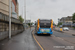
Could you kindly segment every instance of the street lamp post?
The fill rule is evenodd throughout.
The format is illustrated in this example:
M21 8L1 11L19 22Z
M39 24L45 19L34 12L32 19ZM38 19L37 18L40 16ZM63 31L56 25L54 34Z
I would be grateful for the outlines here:
M9 0L9 39L11 39L11 0Z
M24 0L24 10L25 10L24 14L25 14L24 16L25 28L26 31L26 0Z

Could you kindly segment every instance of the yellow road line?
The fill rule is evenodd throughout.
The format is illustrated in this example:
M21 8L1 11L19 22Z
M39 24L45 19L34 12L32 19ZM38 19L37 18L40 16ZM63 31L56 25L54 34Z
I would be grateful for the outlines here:
M33 33L33 36L35 40L42 50L44 50L42 46L40 44L36 39Z

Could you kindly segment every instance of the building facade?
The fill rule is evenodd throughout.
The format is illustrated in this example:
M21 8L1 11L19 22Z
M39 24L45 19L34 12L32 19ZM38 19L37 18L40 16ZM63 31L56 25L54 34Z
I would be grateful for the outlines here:
M0 12L6 15L9 15L9 0L0 0ZM10 17L13 17L17 19L19 18L18 11L18 4L17 0L11 0L11 12L12 16Z
M18 4L17 0L12 0L12 17L19 19L18 12Z
M72 20L72 16L67 16L69 17L63 17L60 19L58 19L58 24L59 22L64 23L73 23Z
M66 16L68 17L63 17L60 19L58 19L58 23L62 23L62 25L70 26L70 28L73 22L72 21L72 16Z
M9 0L0 0L0 12L2 12L4 14L9 15Z
M26 24L31 23L31 20L26 20Z
M0 0L0 40L4 39L4 38L7 38L9 33L9 0ZM11 0L11 14L13 15L11 16L11 35L14 35L24 31L24 26L23 26L23 23L21 23L21 21L18 19L18 4L16 4L17 2L16 2L17 0L14 0L14 2L13 2L13 0ZM14 3L15 2L15 3Z

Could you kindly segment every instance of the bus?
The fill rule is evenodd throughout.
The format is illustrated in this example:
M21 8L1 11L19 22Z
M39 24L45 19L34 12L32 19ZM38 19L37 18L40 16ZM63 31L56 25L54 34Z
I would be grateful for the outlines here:
M53 31L53 20L51 19L38 19L35 23L35 33L38 34L47 34L52 35L53 33L52 29Z

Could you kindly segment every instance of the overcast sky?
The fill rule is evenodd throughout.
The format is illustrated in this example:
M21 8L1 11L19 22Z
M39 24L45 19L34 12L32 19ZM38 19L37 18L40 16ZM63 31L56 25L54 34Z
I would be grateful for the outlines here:
M36 21L38 18L43 19L54 19L52 20L56 23L58 23L58 18L70 16L72 16L72 15L75 11L75 0L26 0L26 19L30 19L31 16L32 21ZM24 11L23 9L24 7L24 3L23 5L24 1L25 0L18 0L19 4L19 15L23 15L23 11ZM23 17L24 17L25 16L23 16Z

